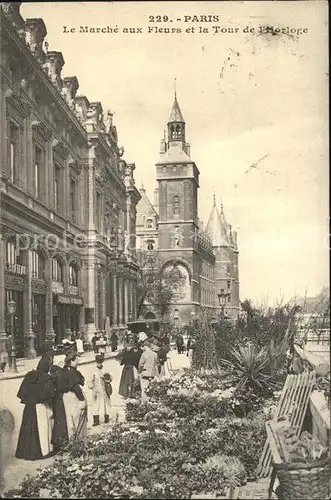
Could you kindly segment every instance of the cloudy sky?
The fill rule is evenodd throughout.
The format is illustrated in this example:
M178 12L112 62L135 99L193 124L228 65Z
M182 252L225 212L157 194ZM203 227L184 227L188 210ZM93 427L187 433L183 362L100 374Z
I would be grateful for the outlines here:
M187 138L191 145L191 155L200 171L199 212L206 224L211 209L213 189L219 204L222 196L226 218L239 233L241 297L272 301L304 294L315 295L328 281L328 93L327 2L230 2L210 2L38 3L22 4L21 11L24 18L42 17L47 27L49 50L62 51L65 61L62 76L77 76L80 84L79 93L87 96L90 102L101 101L104 109L114 109L120 144L125 146L125 160L136 163L136 182L138 187L143 183L152 199L155 186L155 163L158 158L160 141L172 107L175 76L177 80L177 95L187 126ZM259 34L259 25L309 30L299 36ZM119 28L119 33L79 33L81 26ZM148 34L148 26L180 28L183 32L175 34ZM184 22L184 16L219 15L219 22ZM149 23L149 16L168 16L173 22ZM239 28L238 33L213 33L212 25L227 29ZM132 34L122 33L124 28L141 27L143 32ZM75 33L63 34L64 26L77 29ZM242 32L246 26L256 29L252 35ZM198 25L208 29L208 33L198 33ZM193 26L196 33L185 33L186 29ZM247 169L261 159L256 168Z

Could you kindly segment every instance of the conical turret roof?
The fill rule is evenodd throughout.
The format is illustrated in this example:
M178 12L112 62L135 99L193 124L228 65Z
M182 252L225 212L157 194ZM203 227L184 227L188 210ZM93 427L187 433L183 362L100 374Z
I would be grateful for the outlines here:
M185 123L185 121L182 114L178 103L176 93L174 102L170 116L168 123L178 122L183 123Z
M215 196L214 197L214 201L212 209L205 231L209 236L212 242L212 247L219 247L230 246L230 242L228 238L226 225L223 225L222 222L221 217L216 205Z

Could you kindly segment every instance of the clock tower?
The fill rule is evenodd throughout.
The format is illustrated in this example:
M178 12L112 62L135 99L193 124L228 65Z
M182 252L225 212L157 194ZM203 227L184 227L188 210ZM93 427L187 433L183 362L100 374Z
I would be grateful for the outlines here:
M199 266L198 243L198 202L199 170L190 155L190 146L186 141L186 125L175 93L174 102L167 125L167 132L161 142L160 157L156 164L159 199L159 219L158 223L159 237L159 255L160 261L166 272L168 268L180 273L183 277L184 284L181 290L176 295L174 307L178 317L186 322L199 303Z

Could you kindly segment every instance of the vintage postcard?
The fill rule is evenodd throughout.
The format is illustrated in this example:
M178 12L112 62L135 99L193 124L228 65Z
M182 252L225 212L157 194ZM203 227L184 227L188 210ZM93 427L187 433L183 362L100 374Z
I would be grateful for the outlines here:
M329 289L328 12L327 1L2 2L0 7L1 119L0 136L0 475L2 498L268 498L286 498L328 498L330 463L327 449L330 417L330 293ZM299 481L291 481L294 461ZM309 468L309 482L300 481Z

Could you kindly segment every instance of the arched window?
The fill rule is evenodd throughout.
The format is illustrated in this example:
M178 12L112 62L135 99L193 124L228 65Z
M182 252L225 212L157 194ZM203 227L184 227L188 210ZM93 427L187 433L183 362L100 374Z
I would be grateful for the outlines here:
M147 227L148 229L152 229L153 227L153 220L149 218L148 220L147 218Z
M63 282L63 267L61 263L57 258L53 258L52 263L52 279L55 281Z
M76 266L72 265L70 265L69 268L69 284L74 286L78 286L78 272Z
M155 246L154 240L148 240L147 243L147 250L154 250Z
M44 259L43 259L38 251L34 250L33 252L32 250L32 278L44 279Z

